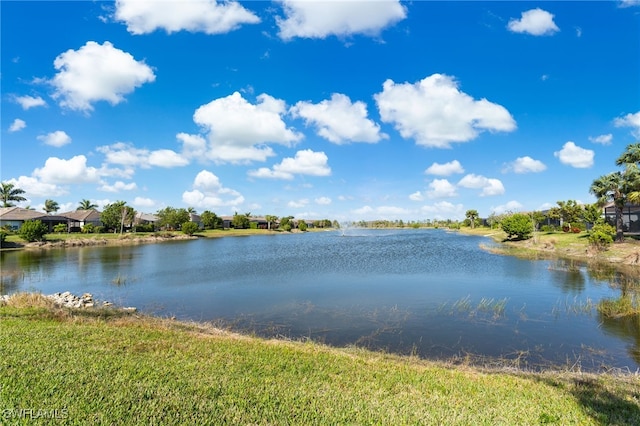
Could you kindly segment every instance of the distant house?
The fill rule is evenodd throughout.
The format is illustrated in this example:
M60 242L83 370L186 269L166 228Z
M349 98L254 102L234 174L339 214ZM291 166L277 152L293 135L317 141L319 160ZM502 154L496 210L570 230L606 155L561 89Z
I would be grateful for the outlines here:
M136 225L149 225L149 224L153 225L154 229L156 229L157 222L159 221L159 217L153 214L137 212L134 221Z
M640 233L640 205L630 204L626 204L623 208L623 232L628 233ZM614 226L616 223L615 207L613 201L604 205L604 216L606 221Z
M12 207L0 208L0 227L5 227L5 226L14 231L19 229L25 221L34 220L39 220L48 226L49 232L52 232L54 226L60 224L68 224L69 219L63 215L48 215L37 211L14 206Z
M103 225L100 219L101 213L94 209L84 210L80 209L78 210L62 213L58 216L61 216L67 218L69 232L81 232L84 226L90 224L97 227Z
M201 219L201 216L197 214L193 213L189 213L190 221L195 223L198 225L199 229L204 229L204 225Z

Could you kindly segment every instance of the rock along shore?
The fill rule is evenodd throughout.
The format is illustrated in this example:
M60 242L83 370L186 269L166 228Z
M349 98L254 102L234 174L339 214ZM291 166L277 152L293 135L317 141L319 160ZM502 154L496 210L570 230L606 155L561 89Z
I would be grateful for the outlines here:
M77 296L68 291L62 293L58 292L50 295L45 295L44 297L52 301L55 305L60 307L80 309L100 307L100 306L105 307L113 306L113 303L107 301L97 302L90 293L85 293L81 296ZM0 306L8 303L12 295L0 295ZM135 312L138 310L134 307L124 307L118 309L128 312Z

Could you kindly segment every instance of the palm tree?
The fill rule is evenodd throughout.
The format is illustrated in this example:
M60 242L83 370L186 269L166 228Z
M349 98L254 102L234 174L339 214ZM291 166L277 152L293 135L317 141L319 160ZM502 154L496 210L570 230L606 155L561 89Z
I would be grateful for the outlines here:
M19 188L16 188L14 184L3 182L0 185L0 196L3 202L3 207L11 207L15 205L11 202L17 202L26 201L26 198L20 195L25 193L25 191Z
M93 203L89 200L88 199L84 199L79 203L78 210L90 210L94 209L98 207L98 205Z
M43 211L44 210L48 215L52 212L56 212L60 209L59 205L56 201L49 199L45 200Z
M627 197L628 182L625 177L625 173L619 171L607 174L600 177L593 181L589 190L594 195L598 198L598 203L601 207L608 202L613 201L615 210L616 224L616 242L621 242L624 240L623 225L623 210Z
M475 228L475 221L478 217L479 215L477 210L473 209L474 210L467 210L466 213L466 218L470 220L470 225L472 229Z
M616 165L620 166L640 163L640 143L635 143L627 145L625 150L616 161Z

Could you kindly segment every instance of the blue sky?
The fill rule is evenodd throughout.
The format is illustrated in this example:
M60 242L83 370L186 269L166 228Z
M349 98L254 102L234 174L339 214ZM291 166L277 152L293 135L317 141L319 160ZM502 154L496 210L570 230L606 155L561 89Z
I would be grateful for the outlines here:
M308 1L190 2L120 0L113 2L1 1L1 179L26 190L26 204L41 210L46 199L58 201L62 211L75 209L82 198L102 205L122 199L143 213L167 207L192 207L226 216L235 212L334 220L388 220L461 219L467 209L477 209L482 217L494 212L543 210L561 200L596 201L587 191L592 180L616 169L615 160L628 144L640 141L640 1L577 2Z

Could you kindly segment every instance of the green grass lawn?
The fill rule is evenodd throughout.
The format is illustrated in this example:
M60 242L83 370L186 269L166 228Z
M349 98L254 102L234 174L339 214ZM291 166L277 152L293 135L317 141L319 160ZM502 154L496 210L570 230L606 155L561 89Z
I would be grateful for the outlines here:
M313 343L267 340L224 332L203 324L189 324L104 310L70 311L52 307L39 297L22 295L0 309L0 417L0 424L50 424L46 416L58 416L54 424L199 424L358 424L410 425L427 424L466 425L477 424L532 425L536 424L625 425L640 424L640 380L638 376L591 375L565 372L530 373L501 370L483 370L467 366L456 366L370 352L353 348L337 349Z

